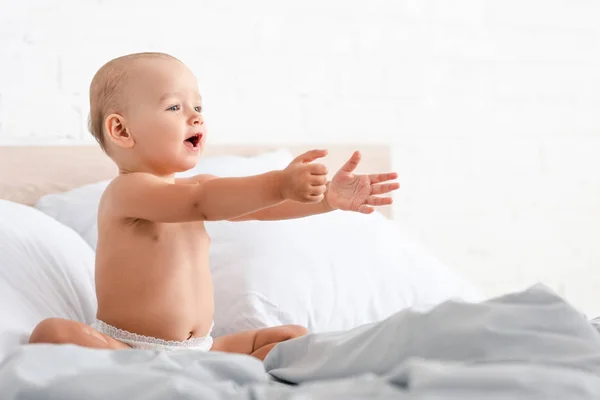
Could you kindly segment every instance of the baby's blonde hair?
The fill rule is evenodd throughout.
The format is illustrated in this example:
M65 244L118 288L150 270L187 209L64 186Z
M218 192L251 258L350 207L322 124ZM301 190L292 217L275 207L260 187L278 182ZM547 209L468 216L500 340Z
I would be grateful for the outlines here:
M104 132L104 122L106 117L112 113L121 112L124 108L122 101L122 93L127 87L126 83L131 76L132 68L132 61L140 59L165 58L179 61L178 59L168 54L156 52L143 52L122 56L111 60L105 64L97 71L92 80L89 93L90 99L90 112L88 120L88 126L91 133L105 153L106 151L106 144Z

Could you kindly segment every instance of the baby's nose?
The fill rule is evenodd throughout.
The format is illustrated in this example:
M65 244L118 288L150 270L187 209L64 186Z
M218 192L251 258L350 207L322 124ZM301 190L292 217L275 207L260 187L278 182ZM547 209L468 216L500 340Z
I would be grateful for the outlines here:
M198 115L194 117L193 122L194 125L202 125L204 122L204 120L202 116L200 115Z

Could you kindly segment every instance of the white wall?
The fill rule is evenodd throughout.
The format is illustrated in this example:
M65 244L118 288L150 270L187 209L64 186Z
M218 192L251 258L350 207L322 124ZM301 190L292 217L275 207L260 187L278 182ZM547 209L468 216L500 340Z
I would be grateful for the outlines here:
M15 1L0 0L0 144L92 143L86 127L88 85L93 74L106 60L126 53L151 50L169 52L185 61L198 75L213 143L394 143L395 162L403 187L397 196L396 215L399 223L432 249L443 260L451 264L494 295L541 280L556 288L589 314L600 314L600 200L600 2L590 0L341 1L180 1Z

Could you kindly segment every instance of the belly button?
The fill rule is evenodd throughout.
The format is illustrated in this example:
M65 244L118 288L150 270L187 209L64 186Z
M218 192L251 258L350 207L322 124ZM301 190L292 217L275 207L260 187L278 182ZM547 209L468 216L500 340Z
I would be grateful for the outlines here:
M189 340L193 337L193 333L195 332L191 331L193 332L190 332L188 337L187 340Z

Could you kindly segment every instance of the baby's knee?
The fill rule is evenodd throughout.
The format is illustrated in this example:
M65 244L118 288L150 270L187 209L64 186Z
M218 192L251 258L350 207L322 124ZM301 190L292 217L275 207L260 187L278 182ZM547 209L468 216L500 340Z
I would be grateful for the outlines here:
M299 325L285 325L281 327L282 331L282 335L285 336L285 340L293 339L299 337L309 334L309 333L308 329L303 326Z
M29 339L29 343L64 343L68 342L71 330L68 324L69 321L59 318L48 318L40 322L34 329Z

